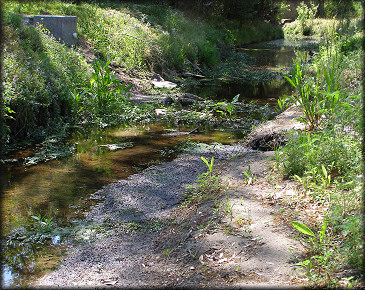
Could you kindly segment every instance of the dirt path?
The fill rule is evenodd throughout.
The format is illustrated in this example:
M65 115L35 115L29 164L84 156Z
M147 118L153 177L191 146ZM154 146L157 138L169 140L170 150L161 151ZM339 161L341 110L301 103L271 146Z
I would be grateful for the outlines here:
M94 198L101 199L101 203L92 209L78 233L86 241L74 249L57 270L39 280L36 286L65 286L80 287L87 286L98 287L197 286L221 287L228 286L278 286L298 284L292 276L295 256L300 254L301 249L296 240L289 238L294 236L290 229L277 223L274 215L280 208L261 201L275 195L279 191L267 182L268 158L274 156L272 151L263 152L251 150L241 144L233 146L207 146L195 153L183 154L173 161L154 166L125 180L107 186L94 194ZM193 203L188 206L178 206L185 197L186 187L194 183L196 176L207 170L199 157L215 157L215 167L222 183L230 187L225 195L218 198ZM251 184L246 183L243 171L247 171L249 164L254 178ZM271 121L270 126L258 128L263 135L266 127L272 134L274 125ZM285 129L298 125L287 118ZM276 121L280 123L286 115L282 114Z

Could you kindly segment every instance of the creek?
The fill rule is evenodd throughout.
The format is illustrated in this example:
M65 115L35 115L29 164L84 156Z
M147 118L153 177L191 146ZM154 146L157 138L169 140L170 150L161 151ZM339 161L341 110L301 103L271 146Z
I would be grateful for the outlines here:
M69 228L76 221L82 219L97 201L90 199L90 195L105 185L130 176L150 166L174 159L178 153L177 147L183 142L192 141L207 143L215 142L225 144L239 142L245 136L243 131L220 128L205 128L200 134L170 134L176 132L186 132L192 129L188 127L172 127L165 124L156 123L148 125L126 128L122 127L104 128L97 127L81 128L71 135L67 143L73 154L67 157L27 166L24 161L34 154L34 148L19 151L7 156L8 163L0 167L0 175L2 194L1 212L2 216L2 234L12 238L6 238L3 247L3 287L27 287L37 278L56 268L59 261L73 245L56 234L43 243L35 242L26 235L26 230L34 226L42 234L50 221L61 228ZM297 53L305 51L313 47L294 42L276 41L276 42L256 44L240 49L252 59L250 70L250 80L232 80L221 79L208 82L202 82L193 87L189 88L189 92L206 98L210 97L215 100L230 100L239 93L246 102L253 100L263 105L269 104L273 110L280 96L290 93L291 89L280 75L286 73ZM262 76L263 72L276 74L275 78L265 80ZM42 239L42 235L38 235L36 240Z

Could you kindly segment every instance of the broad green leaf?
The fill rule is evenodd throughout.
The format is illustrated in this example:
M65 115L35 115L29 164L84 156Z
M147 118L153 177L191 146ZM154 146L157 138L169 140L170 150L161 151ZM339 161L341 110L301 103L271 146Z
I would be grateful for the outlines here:
M304 234L308 235L309 236L315 237L315 234L305 225L299 222L293 221L291 223L293 226L294 227L299 231Z
M205 163L209 170L210 166L207 160L202 156L201 157L202 161Z
M213 167L214 161L214 156L211 157L210 167L209 168L211 172Z
M232 104L236 103L237 102L240 95L241 94L237 94L233 99L231 103Z
M322 165L322 171L325 178L327 178L328 174L326 168L325 169L324 165Z
M296 86L292 80L292 78L291 80L288 76L284 76L285 79L295 88L296 88Z

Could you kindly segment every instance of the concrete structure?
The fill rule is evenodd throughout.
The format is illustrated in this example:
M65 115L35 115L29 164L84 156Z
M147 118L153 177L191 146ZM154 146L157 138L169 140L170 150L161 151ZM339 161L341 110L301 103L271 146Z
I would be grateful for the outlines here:
M50 32L56 39L61 41L70 46L77 44L77 16L69 16L47 15L38 15L33 17L33 24L37 24L37 23L41 24L50 31Z
M51 34L58 40L64 43L69 46L77 44L77 16L70 16L48 15L39 15L33 16L25 15L21 15L23 18L23 24L28 25L32 25L41 24L50 31Z

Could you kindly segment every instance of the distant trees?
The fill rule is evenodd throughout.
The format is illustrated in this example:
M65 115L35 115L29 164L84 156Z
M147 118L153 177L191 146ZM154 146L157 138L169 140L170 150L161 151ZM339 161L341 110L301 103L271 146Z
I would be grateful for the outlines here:
M275 21L278 10L277 6L273 0L253 0L249 1L245 0L154 0L161 3L166 3L171 6L178 9L195 12L200 15L207 17L218 17L235 22L243 23L252 22L259 20Z

